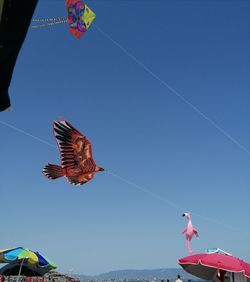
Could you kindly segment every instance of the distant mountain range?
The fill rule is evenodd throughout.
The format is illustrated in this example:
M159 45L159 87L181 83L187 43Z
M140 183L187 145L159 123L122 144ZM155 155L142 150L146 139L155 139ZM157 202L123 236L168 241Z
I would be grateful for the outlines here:
M95 276L79 275L77 276L81 278L81 280L94 279L100 280L115 279L146 279L150 280L155 278L156 279L175 279L179 273L183 279L199 280L198 278L191 275L185 272L183 269L179 268L161 268L163 269L142 270L121 270L108 272L97 275Z

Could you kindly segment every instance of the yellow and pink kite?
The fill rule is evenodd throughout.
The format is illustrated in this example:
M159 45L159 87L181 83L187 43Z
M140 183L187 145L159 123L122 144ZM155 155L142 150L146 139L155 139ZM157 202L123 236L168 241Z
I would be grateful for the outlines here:
M66 0L66 2L67 18L61 17L63 18L53 18L37 19L33 19L33 22L43 22L43 24L34 25L31 27L36 28L37 28L55 25L64 23L68 22L70 31L73 36L79 39L82 35L83 36L86 31L90 26L96 16L94 12L81 0Z

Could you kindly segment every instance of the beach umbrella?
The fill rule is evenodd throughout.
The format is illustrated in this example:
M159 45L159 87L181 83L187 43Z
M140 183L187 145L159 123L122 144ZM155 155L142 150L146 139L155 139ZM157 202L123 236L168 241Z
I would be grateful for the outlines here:
M38 252L34 252L26 248L18 247L14 248L12 248L1 250L0 251L0 263L7 263L16 261L20 261L21 262L18 276L19 274L20 276L22 267L24 261L28 263L37 267L45 268L50 269L55 269L56 265L49 260Z
M202 279L208 280L212 280L215 275L221 270L233 273L242 273L246 278L250 279L250 264L240 259L226 253L220 253L205 253L188 256L183 258L179 259L179 263L185 271Z

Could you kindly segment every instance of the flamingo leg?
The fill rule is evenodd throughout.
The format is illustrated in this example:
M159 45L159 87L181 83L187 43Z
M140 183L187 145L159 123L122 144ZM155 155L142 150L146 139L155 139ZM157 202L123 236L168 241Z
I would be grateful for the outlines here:
M190 246L190 238L187 237L186 240L186 244L189 254L192 254L193 252L193 251Z

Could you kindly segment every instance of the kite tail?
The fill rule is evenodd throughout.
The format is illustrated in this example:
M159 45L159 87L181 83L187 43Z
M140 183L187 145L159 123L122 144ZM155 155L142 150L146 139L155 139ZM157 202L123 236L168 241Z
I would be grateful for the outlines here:
M67 20L67 18L63 17L56 17L52 18L42 18L32 19L32 22L51 22L51 21L53 22Z
M51 22L47 22L43 24L36 25L32 25L31 28L40 28L45 27L52 26L65 23L68 21L66 20L60 20L62 21Z
M48 164L44 167L43 172L43 174L49 178L50 179L56 179L60 177L64 176L63 168L61 166L52 164Z

